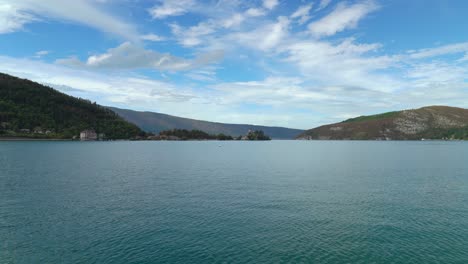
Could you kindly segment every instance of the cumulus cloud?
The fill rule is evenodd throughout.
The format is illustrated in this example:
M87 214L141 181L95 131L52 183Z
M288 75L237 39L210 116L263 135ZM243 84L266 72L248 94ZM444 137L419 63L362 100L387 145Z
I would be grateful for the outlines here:
M192 60L176 57L169 54L164 54L142 48L129 42L126 42L117 47L109 49L106 53L91 56L84 62L79 61L77 58L70 58L58 60L56 63L74 66L79 66L102 69L139 69L143 68L150 69L154 69L162 71L183 71L201 67L207 65L218 62L222 59L223 55L222 51L214 51L200 56Z
M358 24L358 22L370 13L378 9L379 6L372 0L364 1L355 4L349 5L345 3L341 3L330 13L321 19L310 24L309 25L309 29L312 34L319 37L322 36L331 36L339 32L349 29L356 28Z

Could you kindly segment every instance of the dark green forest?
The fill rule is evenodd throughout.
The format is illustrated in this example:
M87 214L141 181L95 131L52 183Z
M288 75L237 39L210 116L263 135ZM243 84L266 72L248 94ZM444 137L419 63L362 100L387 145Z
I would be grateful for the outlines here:
M222 134L215 135L211 135L203 131L197 130L175 129L171 129L173 130L169 130L161 131L159 134L160 136L165 137L176 137L181 140L233 140L234 138L230 136Z
M93 129L98 133L104 133L106 139L129 139L144 135L144 133L135 125L124 120L112 111L87 100L76 98L62 93L52 88L27 80L0 73L0 136L6 136L40 138L53 138L70 139L79 135L80 131L87 129Z
M265 135L263 131L259 130L251 131L250 130L246 136L241 136L234 138L231 136L223 134L212 135L200 130L173 129L171 130L167 130L159 132L159 139L172 139L169 137L174 137L175 140L272 140L269 136Z

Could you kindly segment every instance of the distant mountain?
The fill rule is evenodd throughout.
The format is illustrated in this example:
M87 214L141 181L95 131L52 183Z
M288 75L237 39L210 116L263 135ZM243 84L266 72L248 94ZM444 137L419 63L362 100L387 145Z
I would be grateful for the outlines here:
M240 124L230 124L211 122L178 117L159 113L149 112L142 112L124 109L109 107L109 108L128 121L135 124L145 131L154 133L156 134L162 131L174 129L199 130L203 131L209 134L223 134L233 136L245 135L250 130L262 130L267 135L274 139L293 139L304 131L303 130L278 127L274 127Z
M75 136L79 136L80 131L88 129L92 129L99 133L104 133L107 139L127 139L135 137L143 133L137 126L126 121L110 110L84 99L80 99L64 94L44 85L27 80L0 73L0 137L57 138L70 139Z
M370 140L408 140L431 139L468 139L468 109L459 108L444 106L430 106L417 109L400 111L368 116L363 116L346 120L340 123L332 124L323 126L306 131L297 137L297 139L325 139L338 140L347 139Z

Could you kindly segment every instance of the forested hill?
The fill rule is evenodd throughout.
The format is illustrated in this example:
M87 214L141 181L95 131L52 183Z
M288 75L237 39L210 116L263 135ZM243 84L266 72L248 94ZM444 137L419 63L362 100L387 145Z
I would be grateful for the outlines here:
M121 116L126 120L135 124L145 131L157 134L162 131L175 129L200 130L210 134L223 134L235 137L246 134L249 130L256 131L254 130L262 131L267 135L274 139L293 139L301 133L304 132L303 130L280 127L261 126L245 124L232 124L212 122L185 118L164 114L152 112L143 112L109 107L112 110Z
M79 135L80 131L87 129L93 129L98 133L104 133L107 139L129 139L137 136L143 133L137 126L126 121L117 115L111 110L86 100L73 97L57 91L52 88L27 80L0 73L0 137L6 137L11 136L18 137L57 138L69 139Z
M309 130L300 135L297 139L325 139L338 140L347 139L370 140L409 140L432 139L461 140L468 140L468 109L444 106L430 106L417 109L391 112L375 115L358 117L346 120L340 123L332 124L323 126Z

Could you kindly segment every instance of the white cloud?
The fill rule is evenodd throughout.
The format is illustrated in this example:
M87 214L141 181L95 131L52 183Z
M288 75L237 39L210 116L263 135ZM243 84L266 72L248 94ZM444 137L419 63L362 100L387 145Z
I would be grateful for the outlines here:
M298 19L298 23L300 24L304 24L306 22L311 18L309 14L312 8L312 4L307 4L309 5L304 5L299 7L291 16L291 18L296 19Z
M189 70L205 66L206 65L218 62L222 59L223 53L219 51L215 51L200 56L192 60L185 59L173 56L169 54L162 54L151 50L147 50L139 46L133 44L129 42L126 42L117 47L109 49L106 53L90 56L86 62L81 62L76 58L72 58L57 60L57 63L73 66L79 66L92 68L111 69L138 69L142 68L153 69L164 71L182 71Z
M413 63L407 73L407 77L410 78L413 87L425 87L429 88L437 84L443 84L460 82L464 80L468 73L468 68L454 65L443 62L429 62L425 63Z
M364 1L351 5L345 3L341 3L330 13L326 16L319 20L309 24L309 29L312 34L319 37L322 36L330 36L342 31L349 29L355 28L360 20L370 13L378 9L378 5L371 0L367 0L369 1Z
M269 77L263 80L257 81L222 83L212 86L218 90L227 93L223 98L223 102L231 104L236 103L246 102L265 105L276 106L285 105L292 106L296 104L310 105L311 100L319 100L326 99L327 95L312 91L308 91L302 87L303 82L300 78Z
M196 1L192 0L158 0L159 4L149 9L149 12L153 18L158 19L163 19L167 17L174 16L179 16L184 14L188 12L190 8L194 6Z
M45 50L41 50L41 51L36 52L34 56L34 58L40 58L49 54L50 54L50 51Z
M460 62L464 62L468 61L468 52L466 53L465 53L464 57L458 60Z
M151 41L155 42L164 41L165 39L164 37L154 34L145 34L147 35L142 35L140 38L143 40Z
M231 34L226 37L230 40L251 48L266 51L276 47L288 36L288 30L290 22L286 17L279 17L277 21L273 23L266 24L252 31L248 32L240 32Z
M323 9L327 7L332 1L333 0L321 0L319 4L319 6L317 10L318 11Z
M266 13L263 9L259 8L249 8L246 12L246 14L247 16L256 17L265 15Z
M379 44L356 44L353 39L347 39L336 45L323 41L295 41L283 48L288 55L286 61L297 65L303 75L310 79L325 85L331 85L361 87L369 90L392 91L401 87L400 83L387 75L378 73L378 71L388 69L394 66L395 59L388 56L373 56L369 54L378 50L380 46Z
M433 57L446 55L448 54L452 54L463 53L468 52L468 42L464 42L462 43L458 43L454 44L446 45L440 47L425 49L414 51L410 53L410 57L416 59L420 59Z
M269 10L271 10L275 8L279 3L279 1L277 0L263 0L263 7Z
M231 2L231 5L227 4L223 1L219 1L214 9L220 10L218 14L208 13L209 18L201 21L194 25L186 27L182 26L177 23L173 23L169 24L172 33L176 38L179 44L186 47L192 47L206 45L210 42L209 45L214 45L213 41L220 45L219 39L225 40L228 35L232 32L243 33L247 33L247 27L243 24L253 25L248 23L262 16L266 15L266 10L262 8L249 8L246 10L239 10L238 6ZM194 8L194 12L202 12L199 10ZM256 23L254 27L259 27Z
M22 29L24 25L38 19L29 14L22 10L17 6L13 4L7 3L9 2L0 1L0 34L14 32Z
M171 24L170 25L172 33L178 38L178 41L181 45L189 47L192 46L196 46L202 43L202 38L215 32L216 30L216 25L213 24L211 20L207 22L201 22L197 25L186 28L182 27L175 23Z
M12 32L20 29L26 24L44 18L56 19L74 22L92 27L104 32L109 33L129 39L136 40L137 36L136 30L133 25L122 21L107 13L102 11L89 1L83 0L66 1L58 0L43 0L39 1L31 0L16 0L14 1L0 0L0 33Z
M226 28L238 27L245 19L244 15L239 13L236 13L229 18L223 21L222 22L223 27Z
M263 1L261 6L255 6L251 4L244 4L240 1L231 1L221 0L211 5L204 3L198 3L191 7L187 8L187 12L192 12L203 18L195 24L185 26L181 23L175 22L169 24L172 33L179 44L185 47L190 48L208 49L213 48L217 49L229 46L233 47L232 43L225 43L226 40L232 41L232 36L236 34L243 37L248 37L248 33L258 28L271 23L266 16L267 12L275 7L280 3L277 1ZM234 41L235 44L241 41ZM272 36L270 33L266 35Z

